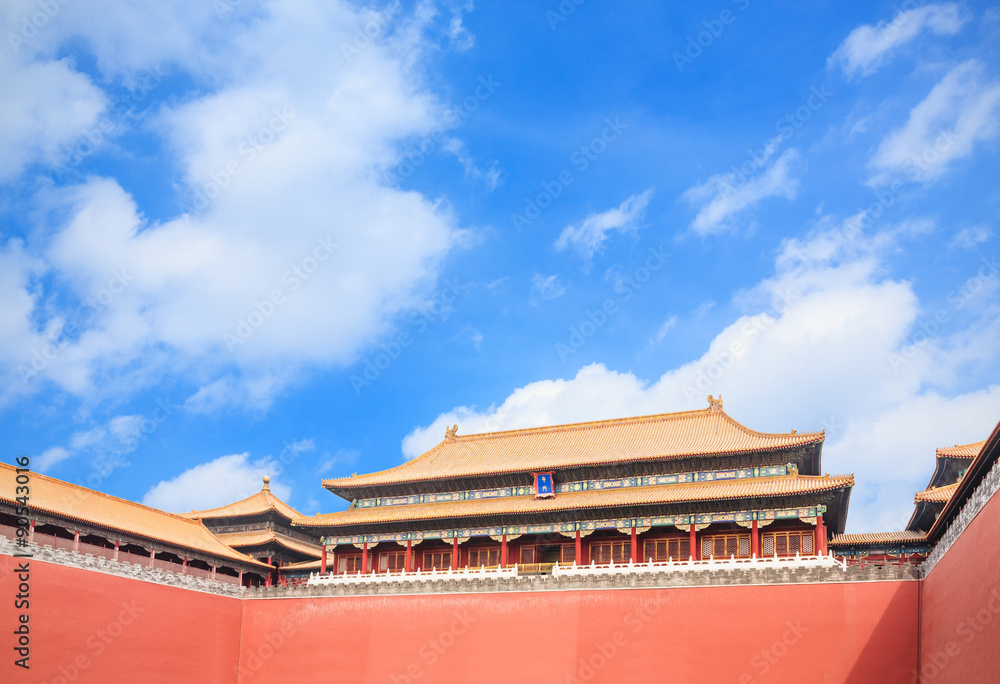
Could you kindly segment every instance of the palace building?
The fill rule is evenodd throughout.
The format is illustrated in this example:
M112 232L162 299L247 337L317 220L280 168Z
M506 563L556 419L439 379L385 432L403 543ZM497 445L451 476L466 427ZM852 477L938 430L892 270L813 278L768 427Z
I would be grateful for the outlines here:
M708 559L813 556L826 553L829 533L843 533L853 476L821 474L822 432L771 434L756 432L738 423L723 410L722 400L709 396L709 407L694 411L482 434L458 435L457 426L447 430L444 440L425 454L388 471L323 481L323 487L352 503L347 511L293 519L293 525L322 534L325 544L321 572L365 574L517 565L521 572L547 572L555 564L614 564Z

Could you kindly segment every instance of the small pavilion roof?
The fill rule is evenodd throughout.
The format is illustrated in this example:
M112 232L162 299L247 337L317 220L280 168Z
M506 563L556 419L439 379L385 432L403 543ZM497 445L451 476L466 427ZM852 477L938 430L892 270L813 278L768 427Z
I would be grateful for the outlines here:
M722 400L709 396L709 408L675 413L458 436L456 426L447 430L445 439L427 452L400 466L379 472L323 481L323 486L334 491L440 479L469 477L618 463L728 454L758 453L820 443L824 440L824 432L763 434L743 426L722 410Z
M562 493L551 499L536 500L533 495L436 503L361 508L294 519L294 525L306 527L334 527L392 522L548 512L564 510L612 508L623 506L790 496L831 491L848 488L854 485L853 475L837 476L790 476L770 478L759 478L736 481L678 484Z
M952 497L957 490L959 482L940 487L933 487L916 493L915 498L915 503L923 502L942 503L947 503Z
M225 545L200 522L96 491L32 471L30 478L30 495L29 510L45 513L49 515L152 540L157 540L179 547L262 567L267 566ZM11 465L0 462L0 501L14 505L17 469Z
M912 542L926 541L926 536L923 532L913 531L895 531L886 532L851 534L837 534L833 535L829 545L834 546L871 545L877 545L889 543Z
M195 510L178 514L184 517L195 519L211 519L228 518L259 515L272 511L289 520L300 517L303 515L282 501L271 492L269 486L270 478L264 475L262 490L242 500L221 507L204 510Z
M277 534L274 530L263 529L242 532L226 533L219 533L215 535L227 545L238 548L243 547L261 546L271 543L275 543L288 549L317 558L321 557L321 547L317 544L313 544L283 535Z
M973 459L979 452L985 443L985 440L965 445L955 445L954 447L940 448L935 451L938 458L944 458Z

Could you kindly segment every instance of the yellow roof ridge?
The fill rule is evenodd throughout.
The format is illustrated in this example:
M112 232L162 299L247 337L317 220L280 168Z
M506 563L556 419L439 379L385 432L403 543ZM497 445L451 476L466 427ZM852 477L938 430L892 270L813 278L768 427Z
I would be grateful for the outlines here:
M975 457L975 454L967 456L961 455L957 455L955 452L973 447L978 447L980 450L987 440L982 440L962 445L960 444L956 444L951 447L941 447L936 449L936 456L940 458L945 457L967 459L971 459Z
M274 495L269 486L270 478L265 475L262 489L244 498L228 504L210 509L194 510L179 515L188 519L212 517L222 517L217 515L205 515L209 514L216 514L222 511L235 508L242 504L262 495L268 507L258 511L248 512L236 512L231 515L250 515L272 511L285 515L285 511L281 510L282 506L296 515L287 517L301 516L301 513Z

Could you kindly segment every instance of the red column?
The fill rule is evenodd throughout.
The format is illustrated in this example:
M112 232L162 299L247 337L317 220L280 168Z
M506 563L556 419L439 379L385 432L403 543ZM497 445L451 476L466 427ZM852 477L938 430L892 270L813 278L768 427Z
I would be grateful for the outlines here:
M188 561L188 557L184 555L184 559L182 565L182 575L186 575L187 573Z
M120 541L116 540L115 543L113 560L118 561L119 559L119 553Z
M217 564L213 562L211 572L211 580L214 581L216 580L216 574Z
M34 536L35 526L36 520L29 520L29 541L34 542Z
M156 553L155 550L151 550L150 555L149 567L153 568Z
M327 548L324 543L321 550L321 559L320 572L325 575L327 571Z
M407 544L405 558L405 572L407 573L411 572L412 554L412 540L407 540Z
M242 586L243 575L243 571L244 570L240 569L238 575L238 586Z
M700 553L697 544L697 535L694 523L691 523L689 534L690 556L693 560L699 560Z
M502 537L501 546L501 563L500 561L501 568L507 568L507 556L508 552L507 541L507 535L504 533Z
M362 562L362 574L367 574L368 570L368 543L364 541L363 545Z
M80 532L75 530L74 535L74 544L73 551L79 551L80 543Z
M581 531L577 529L575 540L575 558L578 565L583 565L582 552L582 546Z
M751 555L758 558L760 557L760 550L759 529L758 522L755 518L752 522L751 531Z
M815 533L815 539L814 548L817 553L825 555L827 550L827 538L825 525L822 515L818 515Z
M454 536L453 540L452 551L452 569L458 570L459 565L459 549L458 538Z
M638 553L637 534L637 530L634 524L631 528L631 539L630 558L633 563L638 562Z

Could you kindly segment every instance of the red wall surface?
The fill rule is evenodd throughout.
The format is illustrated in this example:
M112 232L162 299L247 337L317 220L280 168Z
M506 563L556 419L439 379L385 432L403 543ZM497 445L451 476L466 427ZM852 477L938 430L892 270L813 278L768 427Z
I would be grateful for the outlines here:
M29 563L30 605L26 612L14 607L14 597L18 592L17 559L0 554L0 642L2 655L0 682L33 684L198 683L235 683L240 640L241 600L35 561ZM29 615L30 671L14 666L14 630L18 628L18 617L23 611Z
M1000 496L994 495L922 583L921 656L920 677L914 673L913 682L960 682L964 684L983 682L1000 682L1000 537Z
M383 684L524 682L692 683L841 682L909 683L917 662L917 582L744 586L631 590L253 600L245 600L240 683L378 682Z

